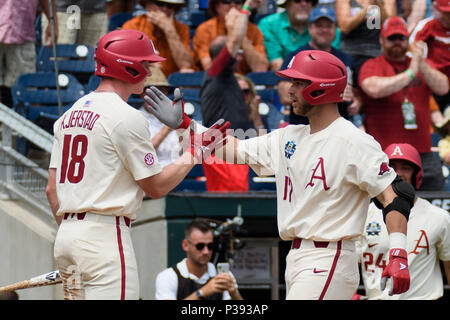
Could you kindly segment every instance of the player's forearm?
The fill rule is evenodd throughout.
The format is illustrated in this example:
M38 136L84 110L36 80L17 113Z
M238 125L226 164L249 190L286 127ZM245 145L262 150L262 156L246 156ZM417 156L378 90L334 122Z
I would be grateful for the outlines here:
M181 182L194 166L194 159L191 153L187 151L180 156L175 162L163 168L163 169L160 173L147 178L142 179L137 181L137 182L147 195L154 199L161 198L165 196L172 190Z
M46 195L52 212L58 225L60 225L62 218L62 217L56 215L57 212L59 208L59 202L57 197L56 186L56 169L52 168L49 170L49 174L48 183L46 187Z

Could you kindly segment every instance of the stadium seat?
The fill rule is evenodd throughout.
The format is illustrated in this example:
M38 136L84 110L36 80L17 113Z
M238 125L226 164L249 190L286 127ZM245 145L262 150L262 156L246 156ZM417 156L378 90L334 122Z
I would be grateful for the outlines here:
M195 87L200 88L202 84L204 76L204 71L197 71L199 72L187 73L176 72L169 75L168 80L169 84L174 87Z
M38 125L49 133L53 133L53 122L60 116L58 104L58 95L56 85L55 72L38 72L36 73L24 74L20 76L11 90L14 110L31 121ZM58 78L60 86L60 95L62 106L62 112L64 112L77 100L85 94L84 88L72 74L60 74ZM27 156L29 144L27 140L22 138L16 138L16 149L23 154Z
M193 168L188 174L182 182L176 187L175 187L174 191L206 191L206 180L204 176L204 173L203 168L201 164L196 164Z
M18 78L15 85L12 89L13 108L17 110L21 108L25 112L21 113L34 122L36 118L29 118L32 115L40 114L35 112L39 108L45 107L45 113L52 113L48 111L53 109L48 107L54 107L54 113L58 115L58 98L55 75L55 72L35 72L37 73L23 74ZM73 75L60 73L59 77L60 93L61 102L64 107L70 105L85 94L85 89L77 80ZM30 111L34 108L36 110Z
M258 90L263 89L269 87L275 87L281 78L277 76L274 72L270 71L266 71L268 72L250 72L246 74L247 77L252 80L255 85L256 85Z
M131 12L121 12L113 15L109 18L108 25L108 31L112 31L117 29L121 27L124 23L133 18L133 13Z
M77 44L58 44L56 47L57 51L58 71L64 73L71 73L84 85L88 83L90 77L95 69L94 52L94 48L85 45ZM53 48L45 46L42 46L39 51L36 61L36 67L38 72L44 72L55 71Z

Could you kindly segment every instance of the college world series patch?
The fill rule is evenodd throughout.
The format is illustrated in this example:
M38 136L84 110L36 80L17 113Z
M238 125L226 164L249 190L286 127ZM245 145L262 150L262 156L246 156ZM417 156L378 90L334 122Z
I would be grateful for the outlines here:
M379 223L375 221L371 221L366 227L366 231L368 235L379 235L380 231L381 231L381 227Z
M288 141L286 144L284 150L286 159L287 157L289 160L294 153L296 149L296 145L294 141Z

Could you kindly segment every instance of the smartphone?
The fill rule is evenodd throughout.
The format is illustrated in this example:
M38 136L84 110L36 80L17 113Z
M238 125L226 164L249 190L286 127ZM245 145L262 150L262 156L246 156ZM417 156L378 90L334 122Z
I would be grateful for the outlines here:
M217 272L218 274L223 273L228 273L230 271L230 267L229 263L218 263L217 266Z

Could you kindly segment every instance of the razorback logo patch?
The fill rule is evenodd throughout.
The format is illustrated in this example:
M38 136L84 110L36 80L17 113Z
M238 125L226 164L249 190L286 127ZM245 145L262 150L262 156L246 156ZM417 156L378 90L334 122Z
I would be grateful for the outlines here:
M384 162L380 165L380 169L378 175L382 175L386 172L389 172L390 170L389 165L388 167L388 163Z

